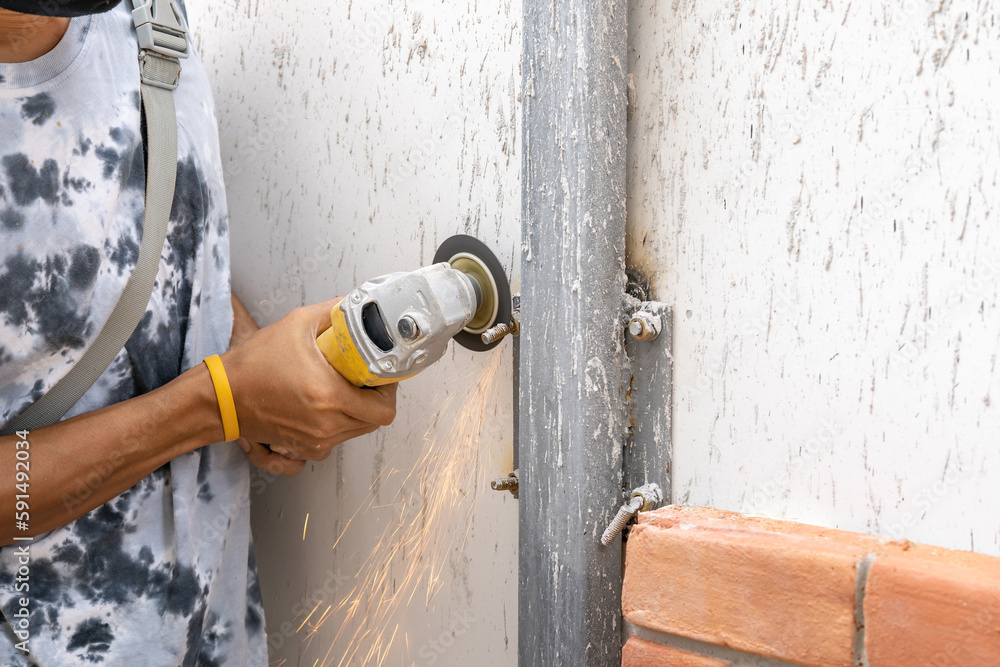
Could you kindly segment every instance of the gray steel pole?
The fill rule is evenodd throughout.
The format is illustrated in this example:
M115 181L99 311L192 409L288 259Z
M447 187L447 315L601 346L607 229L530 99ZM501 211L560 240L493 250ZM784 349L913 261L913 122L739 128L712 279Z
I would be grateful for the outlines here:
M519 657L521 667L617 667L621 660L621 548L601 546L600 536L622 501L622 452L626 436L623 333L625 207L627 2L623 0L525 0L523 85L522 320L520 343Z

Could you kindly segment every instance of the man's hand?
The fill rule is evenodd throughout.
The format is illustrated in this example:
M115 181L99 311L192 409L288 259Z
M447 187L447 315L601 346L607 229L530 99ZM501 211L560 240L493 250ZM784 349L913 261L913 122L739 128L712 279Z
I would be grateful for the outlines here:
M357 388L346 381L329 364L316 343L316 338L331 324L330 311L340 300L336 300L297 309L278 322L256 332L222 356L234 395L241 433L251 446L247 456L256 464L255 457L265 465L277 464L276 456L297 461L326 459L333 447L345 441L371 432L392 422L395 416L396 384L370 388ZM270 452L261 452L253 443L270 443Z
M306 464L305 460L295 460L274 451L266 445L249 441L241 437L236 441L251 463L258 468L274 474L278 474L293 477L300 473Z
M245 438L240 438L237 442L251 463L258 468L276 474L282 474L288 476L294 476L301 472L305 464L304 460L293 460L271 450L267 445L250 441ZM247 340L255 333L261 329L240 299L233 293L231 297L233 312L233 324L230 345L230 349L235 348Z

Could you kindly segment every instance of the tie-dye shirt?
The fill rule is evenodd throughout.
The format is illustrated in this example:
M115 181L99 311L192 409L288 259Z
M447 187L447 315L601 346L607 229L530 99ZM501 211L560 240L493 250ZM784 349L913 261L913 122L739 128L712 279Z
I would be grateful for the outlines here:
M144 214L144 172L136 37L125 1L110 13L72 20L64 38L49 54L26 64L0 64L0 424L5 423L58 381L92 343L119 297L137 259ZM91 664L161 666L266 665L266 652L261 604L250 537L248 463L238 446L220 443L180 456L110 502L30 543L28 586L30 655L20 650L12 626L20 607L18 545L0 547L0 664L54 666ZM229 289L228 221L213 101L202 63L195 55L182 62L181 86L175 91L178 125L177 183L170 222L153 293L143 319L123 351L70 412L71 417L154 389L228 346L232 319ZM95 462L94 469L62 495L67 507L82 502L107 471ZM13 512L13 497L0 503ZM161 416L148 415L152 429Z

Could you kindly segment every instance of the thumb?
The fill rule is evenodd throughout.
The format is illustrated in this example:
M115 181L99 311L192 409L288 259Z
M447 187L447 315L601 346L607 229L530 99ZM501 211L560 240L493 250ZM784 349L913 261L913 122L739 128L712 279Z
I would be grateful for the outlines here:
M316 336L331 327L331 311L343 301L343 297L337 297L330 300L305 307L310 321L315 329Z

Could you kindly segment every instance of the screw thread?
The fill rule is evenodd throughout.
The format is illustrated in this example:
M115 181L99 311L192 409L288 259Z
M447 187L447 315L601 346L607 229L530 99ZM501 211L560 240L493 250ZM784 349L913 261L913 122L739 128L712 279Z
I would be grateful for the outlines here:
M619 509L617 514L601 537L601 541L604 546L609 546L615 537L621 533L629 522L642 506L642 497L635 497L625 504Z
M491 481L491 488L496 491L511 490L517 486L517 479L512 477L505 477Z
M511 332L511 327L505 323L500 323L481 334L481 338L483 343L488 345L505 336Z

